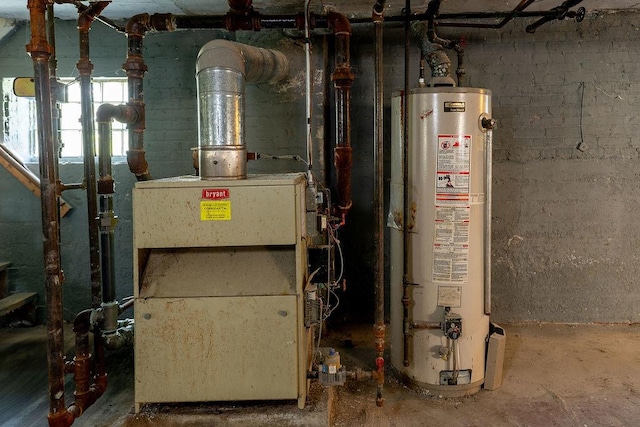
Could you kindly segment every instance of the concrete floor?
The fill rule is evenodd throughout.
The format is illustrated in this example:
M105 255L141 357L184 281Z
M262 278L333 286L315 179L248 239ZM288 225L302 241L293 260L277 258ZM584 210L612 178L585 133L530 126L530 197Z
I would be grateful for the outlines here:
M256 426L260 425L279 426L414 426L433 425L462 426L640 426L640 325L583 325L529 324L524 325L505 325L507 341L503 387L495 391L483 391L471 397L451 399L423 395L408 389L390 375L385 386L385 404L382 409L375 406L375 385L371 382L356 382L331 390L313 385L309 406L300 412L294 402L261 402L257 404L202 404L148 407L140 414L133 416L133 375L132 348L109 354L110 383L106 394L73 425L83 426ZM0 426L45 426L48 411L45 327L38 326L30 328L0 328ZM373 365L371 327L357 325L331 330L323 344L337 346L347 367ZM67 380L68 403L72 400L72 377ZM71 346L72 336L67 332L66 339Z

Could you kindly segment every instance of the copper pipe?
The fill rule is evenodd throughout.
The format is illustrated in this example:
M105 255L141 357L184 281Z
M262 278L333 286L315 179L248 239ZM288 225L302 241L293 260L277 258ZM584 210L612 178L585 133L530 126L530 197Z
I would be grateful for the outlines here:
M63 278L60 257L60 247L58 239L60 227L58 214L59 204L59 197L57 193L56 156L53 138L51 101L52 97L49 70L49 60L52 53L52 46L48 43L46 35L46 0L29 0L27 5L30 13L31 40L26 47L33 61L37 112L37 130L39 149L40 181L45 275L45 287L47 315L47 357L49 370L48 375L49 409L48 419L51 426L65 425L70 418L65 406L64 393L64 347L63 324L62 287Z
M343 15L330 11L327 16L329 27L333 30L335 38L335 67L331 77L334 83L336 110L336 146L334 150L334 165L336 169L338 193L338 201L337 206L339 214L343 222L352 205L351 194L351 176L352 158L350 108L350 91L354 76L351 70L350 61L350 45L351 27L347 18Z

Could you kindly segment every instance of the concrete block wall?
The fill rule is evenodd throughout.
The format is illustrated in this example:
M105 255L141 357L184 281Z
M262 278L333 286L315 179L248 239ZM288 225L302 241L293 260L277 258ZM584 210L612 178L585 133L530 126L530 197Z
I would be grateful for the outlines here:
M580 25L569 20L547 24L534 35L525 33L526 21L513 22L501 30L440 29L441 36L452 38L463 34L468 41L466 64L469 85L493 90L494 114L500 125L494 133L493 312L496 321L596 322L639 322L640 293L634 289L638 272L638 227L633 215L640 197L635 193L640 179L634 168L638 157L638 82L640 63L636 58L635 35L640 27L640 14L589 15ZM150 70L145 81L145 99L148 105L145 144L152 174L157 178L192 173L189 148L197 144L197 130L194 67L196 53L206 41L229 34L212 31L189 31L166 34L149 34L145 39L145 57ZM352 58L356 78L352 92L352 140L354 148L354 206L349 225L341 235L347 258L348 293L344 297L343 317L370 322L373 314L372 267L373 231L373 39L371 26L358 25L354 27ZM251 88L247 98L249 150L276 154L304 154L304 128L291 123L304 123L304 80L298 73L288 83L274 87L263 85ZM39 202L0 168L0 258L15 262L14 285L42 292ZM86 211L83 193L64 194L76 208L63 222L63 262L66 275L65 302L70 314L88 305L89 272L86 251ZM116 165L118 225L117 249L118 296L131 293L131 253L130 190L135 181L125 165ZM96 24L92 31L92 58L98 76L120 75L126 47L125 37ZM401 30L390 25L385 31L385 129L388 146L390 94L403 88L403 43ZM24 50L28 32L25 28L0 47L0 77L31 74L31 63ZM314 47L316 114L313 133L318 143L323 134L332 134L330 117L323 117L322 88L329 84L322 56L322 41L319 37ZM60 76L73 75L77 54L75 22L58 25ZM300 65L302 49L298 42L282 37L279 32L237 33L237 40L268 47L280 47ZM303 170L303 165L290 162L250 164L251 171ZM81 166L67 165L60 168L65 181L79 180L82 174ZM412 46L412 82L417 82L418 46Z
M146 116L145 148L152 176L156 178L194 174L190 148L197 146L197 106L195 72L195 60L198 52L205 43L216 38L237 38L233 34L212 30L148 34L144 40L145 61L149 69L144 81L144 98L147 105ZM238 41L269 48L279 48L289 56L293 76L279 85L262 84L248 86L246 96L246 136L249 150L276 155L295 154L305 157L305 141L304 72L304 54L301 44L281 37L279 31L258 36L248 33L237 35ZM40 292L40 306L44 307L44 279L42 253L40 202L4 169L0 167L0 260L12 261L11 290L27 290ZM90 276L88 252L86 197L84 191L68 191L63 196L74 208L61 222L62 262L65 275L64 290L65 316L71 320L76 313L90 305ZM114 206L119 219L116 231L116 282L118 299L132 294L132 207L131 190L135 184L135 179L122 159L113 166L116 189ZM126 55L126 37L96 22L91 31L91 59L94 65L94 77L125 77L121 67ZM0 78L33 75L33 65L25 50L25 40L29 40L29 29L27 25L0 47ZM57 40L58 72L59 77L78 76L75 66L78 56L76 22L60 21L56 27ZM283 160L254 162L249 165L249 173L304 171L306 166L301 162ZM62 163L60 167L61 180L66 183L83 181L82 164ZM324 123L323 108L319 104L315 121L319 127ZM319 133L315 138L315 153L321 150ZM322 99L320 83L315 92L317 99ZM322 84L323 74L320 69L315 76ZM31 169L38 175L38 164L32 164ZM318 178L323 179L322 173L318 169ZM322 63L321 55L315 61Z
M638 83L640 64L636 57L637 46L636 35L640 27L640 13L591 15L580 24L570 20L553 22L542 27L533 35L524 32L525 22L521 21L500 32L475 31L468 34L469 43L467 68L471 84L493 90L493 113L499 124L494 134L493 209L493 308L496 320L564 322L637 322L640 318L640 293L635 282L640 273L638 236L640 227L634 216L640 196L637 190L640 179L636 169L638 159L640 126Z

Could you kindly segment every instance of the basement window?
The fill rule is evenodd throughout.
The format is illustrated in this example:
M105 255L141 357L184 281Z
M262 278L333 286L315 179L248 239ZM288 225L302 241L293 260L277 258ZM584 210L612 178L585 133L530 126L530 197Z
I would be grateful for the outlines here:
M3 143L16 153L26 162L38 162L38 150L36 104L34 97L17 97L13 91L13 78L3 78L2 82L3 116ZM81 117L80 83L73 79L58 79L66 86L66 101L60 103L60 116L61 160L71 163L82 161L83 151ZM126 103L128 99L127 80L119 78L93 78L94 113L102 103L108 103L116 105ZM113 120L112 125L112 147L113 157L122 158L126 155L127 143L127 132L126 125ZM97 125L96 128L96 153L98 152L97 141Z

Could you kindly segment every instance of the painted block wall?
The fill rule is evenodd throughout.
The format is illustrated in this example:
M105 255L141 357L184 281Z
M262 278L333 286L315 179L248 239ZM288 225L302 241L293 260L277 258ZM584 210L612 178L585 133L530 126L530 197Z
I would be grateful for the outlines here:
M144 83L144 98L147 105L145 147L152 177L158 178L194 174L190 148L197 146L197 106L195 76L195 60L200 49L206 42L218 38L235 38L233 34L212 30L148 34L144 40L145 60L149 68ZM293 76L279 86L268 84L249 85L246 94L247 122L246 137L249 150L276 155L295 154L305 157L304 52L300 43L273 32L257 34L237 34L237 40L267 48L278 48L288 55ZM35 291L40 293L40 316L44 305L44 283L40 203L35 197L4 169L0 167L0 260L11 261L10 291ZM61 222L62 262L65 275L64 290L65 317L71 319L81 310L90 306L90 272L89 268L86 196L83 191L66 191L64 197L74 208ZM126 162L122 160L113 165L116 188L114 208L119 219L115 234L116 252L116 285L118 299L132 294L132 207L131 190L135 184L135 177L130 173ZM91 29L91 59L94 65L94 77L125 77L121 68L126 56L126 36L96 23ZM33 75L33 66L24 46L29 38L29 29L26 25L0 48L0 78ZM78 52L76 22L60 21L56 25L58 66L58 77L75 77ZM306 167L302 162L282 160L257 162L249 164L249 173L304 171ZM82 164L60 163L61 180L66 183L81 182L83 178ZM316 155L320 150L319 138L324 120L321 104L315 120L319 125L314 138ZM321 99L322 68L315 73L317 84L316 98ZM38 164L32 164L31 169L38 175ZM317 179L325 179L319 169ZM321 55L313 61L322 63Z
M500 30L440 30L441 36L453 38L463 33L468 42L466 64L469 85L493 90L494 116L500 125L494 133L493 264L493 318L497 321L601 322L640 322L640 294L634 281L639 275L637 237L640 231L634 216L639 178L635 168L638 157L638 103L640 71L635 36L640 28L640 14L592 15L579 24L569 21L549 23L532 35L524 32L525 22L515 22ZM160 177L192 173L188 149L196 144L197 135L194 69L195 54L206 41L226 34L211 31L148 35L145 39L145 57L150 70L145 81L145 99L148 105L145 145L153 176ZM373 55L371 26L357 25L352 38L352 60L356 78L352 92L352 142L354 147L353 204L349 227L342 234L347 262L348 293L343 297L345 319L371 321L373 314L373 204ZM42 291L39 202L0 168L0 259L13 261L12 282L16 288ZM303 145L304 130L290 124L304 121L304 88L297 76L288 87L253 87L247 98L268 106L252 110L247 136L257 150L278 150L268 154L289 154ZM82 193L65 195L77 209L62 223L66 306L70 314L88 306L88 264L85 241L86 217ZM130 295L131 257L130 189L135 181L124 164L116 166L118 225L117 249L118 296ZM120 75L126 47L125 37L96 25L92 31L92 59L96 65L96 75ZM403 87L403 43L401 30L391 27L385 30L385 131L388 148L390 96ZM30 74L31 64L23 49L28 38L26 28L0 48L0 77ZM58 25L60 75L73 75L77 55L75 23ZM268 46L278 45L298 59L301 49L297 43L266 32L237 35L239 41ZM302 166L280 163L251 165L254 171L301 170ZM80 166L66 165L61 168L64 181L81 179ZM412 82L417 82L419 52L416 42L412 50ZM331 134L322 116L316 122L314 135ZM316 76L318 92L328 82L320 69ZM315 45L315 64L322 63L321 41ZM318 99L316 113L324 111Z

